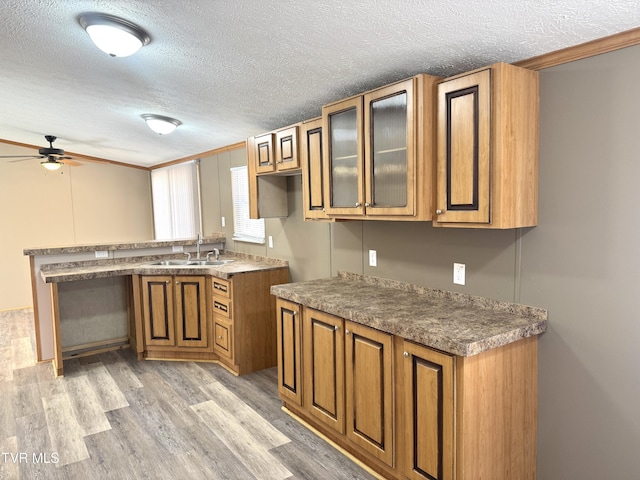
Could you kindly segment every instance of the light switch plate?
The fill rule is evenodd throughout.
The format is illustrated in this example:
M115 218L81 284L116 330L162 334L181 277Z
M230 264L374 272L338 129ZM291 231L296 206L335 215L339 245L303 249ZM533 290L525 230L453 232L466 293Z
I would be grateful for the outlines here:
M224 216L222 216L221 219L221 226L224 227L226 226L226 220Z
M376 250L369 250L369 266L375 267L376 265L377 267L377 254Z
M270 236L268 238L268 244L269 248L274 248L273 245L273 238L274 237Z
M103 259L108 258L108 251L95 251L95 258L98 259Z
M458 263L454 263L453 268L453 283L456 284L461 285L465 285L465 264Z
M183 246L181 245L177 246L172 246L172 252L175 253L183 252Z

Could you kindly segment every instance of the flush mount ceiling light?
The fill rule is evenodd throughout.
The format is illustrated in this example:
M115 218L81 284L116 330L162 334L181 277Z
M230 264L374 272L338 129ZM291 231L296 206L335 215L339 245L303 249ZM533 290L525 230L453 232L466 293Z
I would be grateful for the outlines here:
M174 131L178 126L182 124L179 120L169 117L159 115L151 114L144 114L140 116L146 121L146 122L150 129L157 133L161 135L168 134Z
M96 13L87 13L79 16L79 22L99 49L114 57L125 57L131 55L150 42L150 36L140 27L126 20L108 14Z

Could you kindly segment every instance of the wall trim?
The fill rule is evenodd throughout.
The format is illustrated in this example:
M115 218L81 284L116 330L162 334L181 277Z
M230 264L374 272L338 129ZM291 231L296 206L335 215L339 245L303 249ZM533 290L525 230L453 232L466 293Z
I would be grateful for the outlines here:
M514 65L534 70L540 70L609 52L628 47L640 44L640 27L630 30L562 49L544 54L514 63Z
M169 166L189 161L219 154L229 151L235 150L246 147L246 141L242 141L237 143L211 150L170 161L149 167L149 170L152 170Z
M65 151L65 154L84 161L98 163L103 163L126 167L146 170L150 168L142 166L96 157L86 155L68 151ZM22 143L0 138L0 143L7 144L32 149L37 151L33 154L37 156L37 152L39 148L42 148L42 145L38 146Z

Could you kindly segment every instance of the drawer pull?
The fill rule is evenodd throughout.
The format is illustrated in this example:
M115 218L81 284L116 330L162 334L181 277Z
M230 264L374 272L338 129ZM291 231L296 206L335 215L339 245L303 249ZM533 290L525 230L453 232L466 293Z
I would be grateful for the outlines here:
M214 301L214 308L215 308L222 311L226 313L228 313L228 308L227 306L216 301Z
M404 354L403 352L404 357L409 357L409 353L405 351Z
M215 282L214 283L214 289L222 292L227 293L228 291L227 286L223 284Z

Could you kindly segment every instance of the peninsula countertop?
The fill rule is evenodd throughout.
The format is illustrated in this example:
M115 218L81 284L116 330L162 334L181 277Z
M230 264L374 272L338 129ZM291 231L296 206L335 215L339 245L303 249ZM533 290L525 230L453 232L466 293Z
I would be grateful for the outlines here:
M547 313L545 309L424 287L380 278L340 272L338 277L272 286L271 293L275 296L319 310L452 354L467 357L545 332L547 323Z
M220 258L234 261L223 265L190 266L184 265L152 265L159 261L177 258L184 259L184 256L163 256L133 257L116 259L74 262L42 265L40 272L41 278L47 283L54 283L139 274L140 275L210 275L226 279L238 274L255 271L271 270L288 267L288 262L282 260L226 251Z
M195 237L186 239L166 240L156 240L133 242L118 242L76 245L65 245L50 247L26 248L22 251L24 255L53 255L77 253L100 251L114 251L144 249L153 248L196 245L197 241ZM225 235L220 233L215 233L202 238L203 244L209 244L225 242Z

